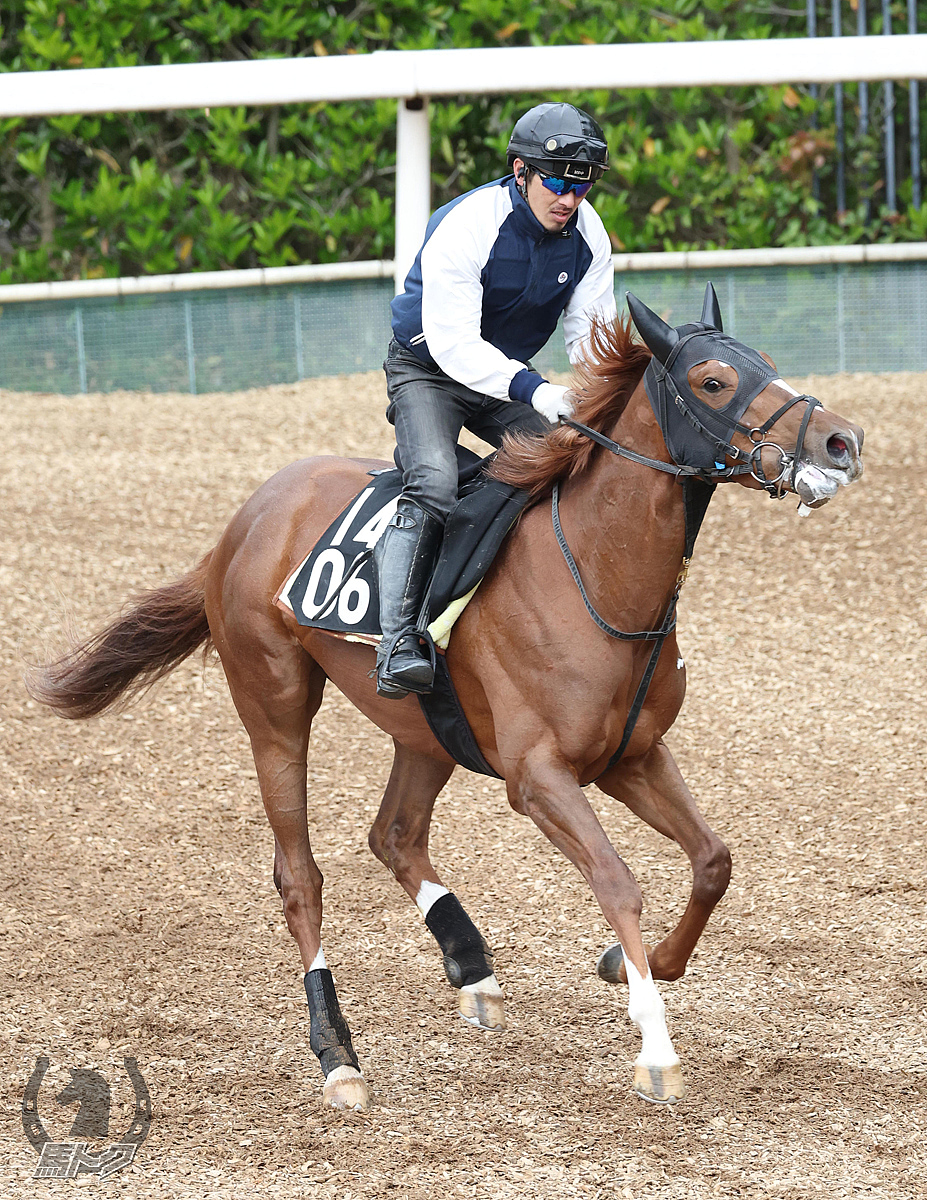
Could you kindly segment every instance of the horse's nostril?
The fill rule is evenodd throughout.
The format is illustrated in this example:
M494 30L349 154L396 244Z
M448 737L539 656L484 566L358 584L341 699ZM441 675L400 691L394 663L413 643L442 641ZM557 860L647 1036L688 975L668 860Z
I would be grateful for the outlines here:
M833 435L828 439L827 446L828 454L832 461L841 465L846 463L850 457L849 447L847 442L841 435Z

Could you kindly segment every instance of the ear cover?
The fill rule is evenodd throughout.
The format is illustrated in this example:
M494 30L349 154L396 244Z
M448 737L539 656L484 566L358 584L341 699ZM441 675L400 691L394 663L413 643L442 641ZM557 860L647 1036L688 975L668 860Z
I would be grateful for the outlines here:
M723 331L722 318L718 298L713 285L709 282L706 287L700 321L719 331Z
M665 322L634 295L628 291L627 302L634 323L644 342L658 360L665 365L668 356L679 340L679 336L675 329Z

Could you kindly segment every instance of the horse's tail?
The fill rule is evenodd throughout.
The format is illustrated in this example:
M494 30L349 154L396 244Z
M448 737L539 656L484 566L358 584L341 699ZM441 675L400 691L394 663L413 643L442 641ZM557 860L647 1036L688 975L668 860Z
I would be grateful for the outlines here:
M169 584L140 595L130 609L99 632L47 666L35 669L27 676L26 685L32 697L67 718L85 718L101 713L120 700L136 698L202 645L207 653L212 640L205 612L204 587L211 551L187 574Z

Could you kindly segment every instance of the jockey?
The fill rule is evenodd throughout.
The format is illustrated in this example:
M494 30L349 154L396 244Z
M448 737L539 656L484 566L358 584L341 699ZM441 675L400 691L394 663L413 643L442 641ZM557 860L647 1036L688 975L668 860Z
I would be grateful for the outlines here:
M567 352L572 363L581 356L595 318L606 321L616 318L612 248L600 217L583 199L609 165L603 131L589 115L567 103L542 103L517 121L506 150L510 174L462 195L433 213L423 244L392 307L393 336L384 365L389 403L387 417L395 427L404 486L394 518L376 545L382 639L377 651L377 693L393 699L432 690L432 662L415 629L447 516L457 499L456 441L463 426L498 448L506 431L544 432L574 409L569 389L545 381L528 360L548 342L562 314Z

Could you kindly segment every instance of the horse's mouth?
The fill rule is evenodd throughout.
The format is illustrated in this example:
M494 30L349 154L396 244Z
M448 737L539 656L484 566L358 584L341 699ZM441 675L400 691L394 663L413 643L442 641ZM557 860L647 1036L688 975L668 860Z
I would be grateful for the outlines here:
M820 467L807 462L800 464L795 477L794 488L804 509L816 509L821 507L834 497L841 487L849 485L862 474L862 464L859 460L846 468Z
M800 499L799 511L806 515L808 510L820 508L836 495L839 489L855 481L862 473L863 467L861 454L864 431L854 425L833 432L814 456L818 462L799 459L796 470L794 457L790 460L793 473L790 481L792 489Z

